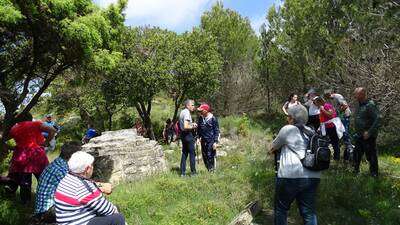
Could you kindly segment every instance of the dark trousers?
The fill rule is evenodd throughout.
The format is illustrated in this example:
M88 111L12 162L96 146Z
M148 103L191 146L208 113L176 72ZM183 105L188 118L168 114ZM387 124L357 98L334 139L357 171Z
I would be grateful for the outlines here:
M336 161L340 160L340 152L339 139L337 135L336 129L335 125L334 127L326 128L326 133L328 136L330 140L330 144L331 144L334 150L334 160Z
M91 219L87 225L125 225L125 219L123 215L117 213L109 216L99 216L92 219Z
M370 172L373 176L378 174L378 162L376 144L376 137L370 137L369 139L365 140L361 137L356 139L355 148L355 171L359 173L359 168L363 154L365 153L366 157L369 162L370 168Z
M181 141L182 139L182 152L180 168L181 170L181 175L185 175L186 171L186 160L189 155L191 173L194 174L196 173L195 163L195 140L194 136L190 133L186 134L182 134Z
M214 141L201 140L202 155L205 166L209 172L215 169L215 162L216 150L213 149L213 147Z
M287 220L288 212L293 201L296 200L298 205L299 211L303 219L304 225L317 225L317 220L315 208L316 191L320 181L320 179L314 178L277 178L276 182L275 199L275 208L274 217L275 225L287 225Z
M318 130L318 129L320 125L320 120L319 115L312 115L314 116L309 116L308 120L307 125L308 126L312 127L315 131Z
M25 202L31 201L31 193L32 177L32 173L10 173L9 175L10 181L8 182L9 192L14 193L17 191L18 187L20 187L20 198L22 203L27 203ZM37 180L39 179L40 174L34 174Z
M353 151L353 146L351 142L351 139L349 131L350 123L350 117L343 117L341 120L344 126L345 130L345 131L343 134L343 142L345 146L345 150L343 156L344 160L353 160L351 156L351 154Z

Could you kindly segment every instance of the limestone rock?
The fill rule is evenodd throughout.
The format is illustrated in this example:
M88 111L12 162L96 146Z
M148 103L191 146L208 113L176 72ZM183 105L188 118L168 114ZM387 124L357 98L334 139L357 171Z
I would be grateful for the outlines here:
M155 141L153 141L138 135L135 129L126 129L124 130L103 132L101 136L91 139L89 143L82 146L83 150L91 154L95 157L94 173L93 178L104 182L109 182L116 184L122 181L131 181L160 172L167 171L167 166L162 147Z

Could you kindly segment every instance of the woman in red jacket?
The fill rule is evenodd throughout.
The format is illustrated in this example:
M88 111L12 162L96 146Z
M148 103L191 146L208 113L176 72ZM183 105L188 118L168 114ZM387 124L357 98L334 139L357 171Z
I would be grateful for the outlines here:
M38 179L40 175L49 162L45 152L44 147L49 145L49 141L54 137L56 130L52 127L46 126L40 121L32 121L32 115L28 113L22 115L17 118L18 121L11 129L9 137L15 140L16 144L11 161L8 176L10 180L7 186L8 191L14 194L20 185L20 196L22 203L26 203L31 200L31 195L32 173ZM43 137L42 132L48 132L49 134L46 139Z

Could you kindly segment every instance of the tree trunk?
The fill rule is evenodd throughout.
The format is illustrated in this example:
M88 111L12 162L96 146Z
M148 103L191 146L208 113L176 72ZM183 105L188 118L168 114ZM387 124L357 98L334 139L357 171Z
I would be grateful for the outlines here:
M185 95L183 93L179 98L179 96L175 98L174 99L174 107L175 105L174 113L172 119L173 123L174 122L178 120L178 114L179 108L183 101Z
M154 140L155 140L155 137L153 128L150 115L151 115L151 101L149 101L146 108L145 103L141 102L136 103L135 106L143 122L143 124L145 128L149 139Z

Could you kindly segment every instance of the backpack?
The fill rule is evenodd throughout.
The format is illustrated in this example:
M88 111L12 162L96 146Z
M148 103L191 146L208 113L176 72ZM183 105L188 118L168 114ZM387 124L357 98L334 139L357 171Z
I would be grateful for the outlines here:
M306 151L305 156L301 161L302 165L306 168L313 171L320 171L325 170L329 168L331 156L331 152L329 148L329 143L330 143L329 139L325 136L323 136L316 132L307 130L304 126L295 126L299 129L303 139L307 140L308 144ZM308 141L306 138L307 135Z
M181 131L179 120L175 122L174 125L174 131L175 133L177 138L179 138L182 130Z

